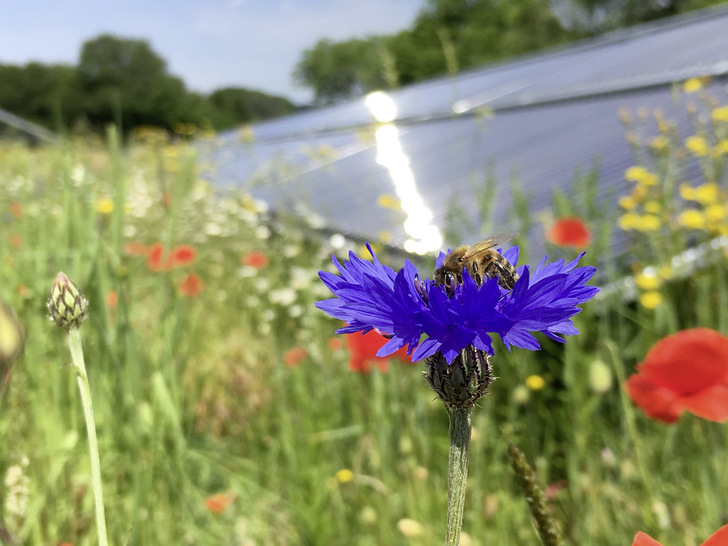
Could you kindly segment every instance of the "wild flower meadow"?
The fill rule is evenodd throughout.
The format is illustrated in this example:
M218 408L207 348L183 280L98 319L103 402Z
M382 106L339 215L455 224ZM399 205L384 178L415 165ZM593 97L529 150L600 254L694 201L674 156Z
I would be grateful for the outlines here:
M522 476L529 476L533 495L565 544L721 544L728 507L727 343L728 327L728 185L724 167L728 122L724 101L692 86L676 90L695 119L692 134L681 135L663 112L622 112L635 163L625 173L623 196L599 201L593 174L575 177L572 200L555 192L545 239L548 258L528 252L526 231L502 252L521 274L512 291L486 279L480 287L468 276L448 289L430 282L437 257L408 259L372 239L370 246L310 230L303 219L277 216L243 191L215 191L204 174L215 171L203 150L216 144L213 135L200 135L194 144L148 128L123 145L111 131L104 140L70 138L59 144L34 148L12 141L0 142L0 441L0 540L9 544L98 544L99 529L87 428L66 332L49 320L46 302L59 270L64 272L88 301L87 318L79 327L95 422L109 544L316 544L337 545L442 544L447 521L450 442L448 412L429 385L449 393L445 378L467 362L488 373L486 395L471 409L468 480L462 498L460 545L539 545L535 511L524 497ZM519 227L534 224L514 199Z

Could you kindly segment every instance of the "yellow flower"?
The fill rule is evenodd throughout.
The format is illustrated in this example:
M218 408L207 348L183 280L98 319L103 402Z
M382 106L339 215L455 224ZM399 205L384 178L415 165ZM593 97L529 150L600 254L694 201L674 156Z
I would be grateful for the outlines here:
M728 139L721 139L713 148L712 153L714 157L717 157L724 154L728 154Z
M632 166L625 171L625 180L632 181L648 186L653 186L658 184L658 177L654 174L650 172L645 168L641 166Z
M639 215L634 229L645 232L646 231L655 231L659 229L660 225L660 221L658 217L649 213L644 215Z
M637 205L637 201L631 196L623 196L619 198L618 202L621 207L626 210L630 210L634 209Z
M659 268L658 273L661 278L667 280L667 279L671 279L673 275L673 271L671 266L669 265L664 265Z
M696 157L705 157L708 153L708 145L706 141L702 136L694 135L687 138L685 142L686 148L693 153Z
M354 475L352 471L348 469L341 469L336 472L336 477L339 483L347 483L353 481Z
M539 375L531 375L526 378L525 384L528 388L534 391L542 390L546 384L545 380Z
M108 198L102 198L97 200L96 204L96 208L99 213L106 215L108 215L112 213L114 209L114 203L112 199Z
M648 145L655 150L660 151L665 149L669 146L669 141L666 136L662 135L657 135Z
M399 198L390 194L380 194L377 198L377 203L380 207L385 208L389 208L393 210L401 210L401 202Z
M634 213L628 213L621 216L618 220L618 224L621 229L625 231L635 229L636 221L638 215Z
M642 184L637 184L630 193L630 196L636 201L642 201L646 197L649 192L648 187Z
M651 268L635 275L635 281L638 286L644 290L649 291L653 291L657 289L661 283L661 281L657 275L656 271Z
M706 219L710 222L718 222L724 220L726 214L726 210L724 206L716 203L710 205L705 208L704 213Z
M649 201L644 204L644 208L645 212L652 214L656 214L660 212L661 210L661 204L657 201L651 200L653 201Z
M705 183L695 188L695 201L705 205L714 203L718 200L719 194L719 186L715 183Z
M164 156L171 158L176 158L180 156L180 147L176 145L166 145L162 151Z
M677 220L680 225L687 228L692 229L705 229L705 219L704 215L700 212L696 210L691 209L683 212L678 216Z
M641 305L646 308L651 309L655 309L662 301L662 297L660 293L655 291L650 291L644 293L640 295L639 300Z
M636 207L637 203L632 197L628 196L623 196L619 198L618 202L621 207L626 210L631 210Z
M385 243L390 243L392 240L392 236L391 232L387 230L384 230L380 232L378 237L381 242Z
M679 189L680 195L682 199L690 201L696 201L696 193L693 187L686 183L682 183Z
M699 91L709 79L705 77L695 78L691 78L685 81L683 85L683 90L687 93L693 93Z
M712 112L712 117L713 121L728 122L728 106L723 106L715 108Z

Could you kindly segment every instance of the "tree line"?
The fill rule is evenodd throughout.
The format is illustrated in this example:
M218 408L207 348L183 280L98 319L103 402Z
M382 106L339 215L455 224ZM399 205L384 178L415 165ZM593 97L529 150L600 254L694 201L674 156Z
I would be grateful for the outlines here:
M302 54L294 70L293 78L299 85L312 89L317 104L329 104L378 89L390 89L437 76L527 53L613 30L725 2L721 0L428 0L410 28L392 35L377 35L341 41L322 39Z
M99 131L112 122L126 133L141 125L152 125L172 131L181 125L213 128L219 130L293 112L296 107L287 99L244 88L223 88L206 95L189 91L182 80L168 72L165 60L155 53L146 40L127 39L105 34L87 41L83 44L77 65L29 63L23 66L0 65L0 108L57 132Z

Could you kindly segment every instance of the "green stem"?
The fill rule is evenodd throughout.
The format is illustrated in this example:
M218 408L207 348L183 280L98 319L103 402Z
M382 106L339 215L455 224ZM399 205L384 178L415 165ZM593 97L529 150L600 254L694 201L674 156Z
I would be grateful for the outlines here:
M99 546L108 546L108 542L105 517L98 445L92 404L91 393L86 371L80 333L78 327L71 327L68 331L68 340L74 366L77 376L86 423L91 463L92 479L95 501L95 508L99 542Z
M450 420L449 431L450 446L449 455L447 525L446 546L459 546L464 509L469 457L469 452L472 424L472 408L454 408L449 411Z
M633 444L638 465L637 465L643 484L646 493L651 500L650 505L652 505L659 500L656 487L653 485L652 476L650 472L650 466L647 461L648 455L644 447L643 436L639 433L636 422L637 420L632 402L629 399L625 388L621 388L620 394L623 412L631 440ZM620 385L626 385L626 375L623 361L622 361L618 347L612 340L604 343L611 355L614 366L616 376Z

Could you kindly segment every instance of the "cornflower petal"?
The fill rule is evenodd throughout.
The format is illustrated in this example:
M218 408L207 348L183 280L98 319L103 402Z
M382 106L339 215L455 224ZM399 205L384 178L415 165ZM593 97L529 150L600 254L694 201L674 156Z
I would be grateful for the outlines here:
M497 249L502 255L509 263L515 267L517 265L519 257L519 246L513 246L505 251L501 252L501 249Z
M507 347L515 346L532 350L541 347L529 332L539 331L558 342L565 342L561 335L572 335L578 333L570 318L581 310L576 306L592 298L600 288L584 285L595 274L596 268L590 266L577 268L578 263L584 253L580 253L573 261L566 264L561 260L547 265L545 257L531 276L529 267L525 267L512 292L505 295L500 310L515 322L514 327L502 338Z
M374 329L385 335L395 336L377 352L377 356L386 356L394 352L406 344L410 345L410 354L419 340L421 332L408 318L413 312L419 309L417 301L413 296L416 292L414 286L408 286L405 277L409 272L413 280L417 270L408 261L398 275L390 268L381 264L367 244L374 261L363 260L351 252L348 260L342 265L334 257L333 262L342 275L337 276L327 272L320 272L320 277L324 283L338 298L317 302L316 306L334 317L346 322L348 326L338 329L337 333L367 332Z
M463 270L463 282L448 289L429 280L421 281L414 265L408 259L399 273L382 264L367 245L373 259L370 263L350 252L349 259L342 264L334 257L333 262L340 274L320 272L321 280L337 297L316 303L318 308L348 324L336 333L367 332L374 329L390 340L376 352L379 357L386 356L406 346L413 361L441 353L449 364L469 345L493 355L491 334L498 333L508 348L516 346L536 351L541 347L532 333L538 331L560 342L565 342L561 336L578 334L570 318L581 310L577 306L594 296L600 289L584 285L597 271L592 267L577 267L582 254L566 265L563 260L550 264L544 259L532 274L528 265L517 268L520 276L512 291L502 288L496 279L488 279L480 286L471 278L467 269ZM517 264L519 253L517 246L503 252L503 256L513 265ZM441 252L436 261L436 268L441 265L446 255Z

